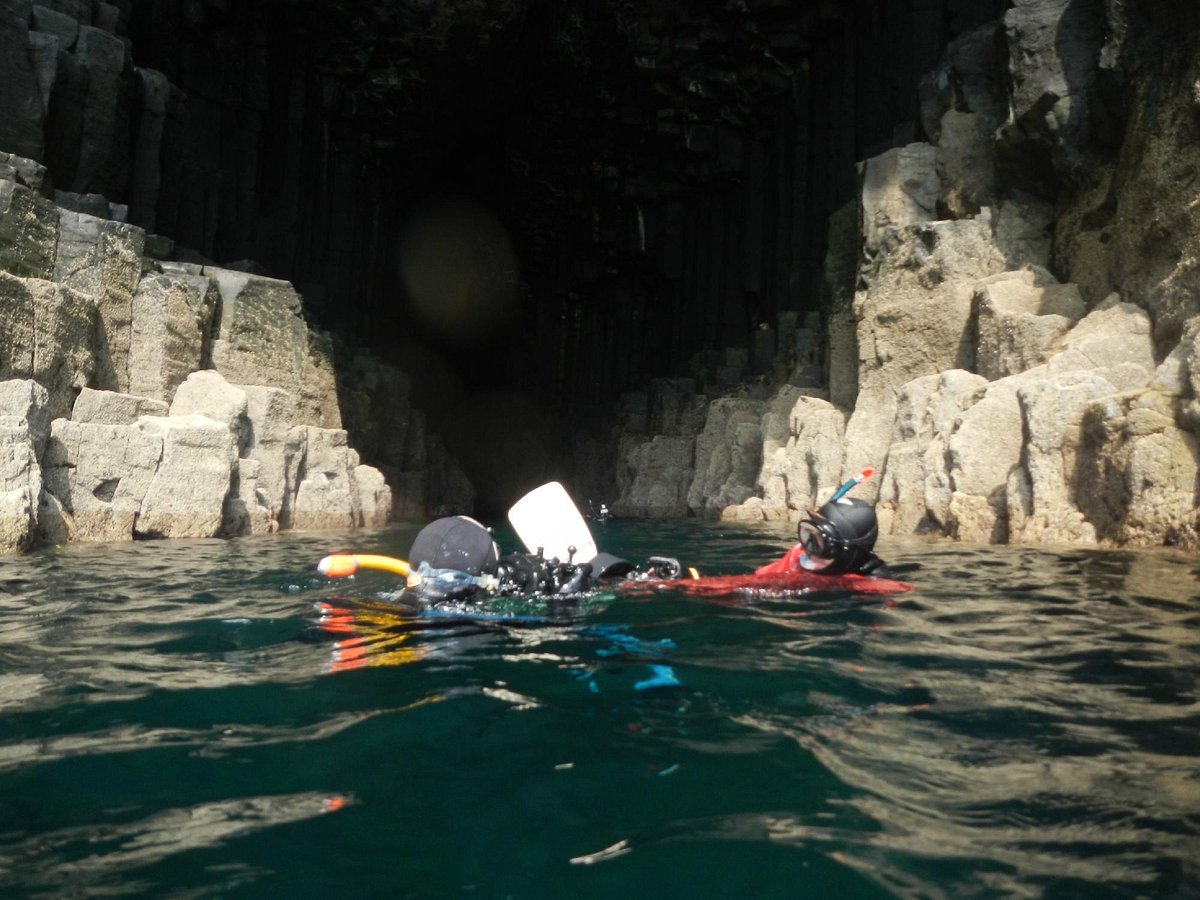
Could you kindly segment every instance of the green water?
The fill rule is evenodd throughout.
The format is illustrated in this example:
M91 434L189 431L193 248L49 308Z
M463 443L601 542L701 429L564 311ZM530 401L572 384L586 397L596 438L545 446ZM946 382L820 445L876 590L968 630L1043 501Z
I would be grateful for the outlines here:
M505 606L493 617L418 614L385 601L394 580L377 574L334 584L315 574L315 561L337 548L405 555L416 527L374 533L64 548L0 562L0 897L413 897L417 898L1200 897L1200 564L1193 556L884 543L882 551L918 588L892 599L818 593L789 599L594 596L580 604ZM596 528L601 547L633 559L668 553L713 573L745 572L787 548L787 530L701 523L609 523Z

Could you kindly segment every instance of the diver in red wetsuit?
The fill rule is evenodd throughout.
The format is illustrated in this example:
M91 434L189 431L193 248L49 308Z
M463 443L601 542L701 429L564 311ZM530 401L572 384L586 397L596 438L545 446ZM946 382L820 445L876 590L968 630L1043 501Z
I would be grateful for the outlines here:
M836 495L808 519L801 521L798 527L799 542L780 559L756 570L756 574L780 574L801 570L822 575L836 575L853 574L889 577L885 564L873 551L878 534L877 519L871 506L861 500Z

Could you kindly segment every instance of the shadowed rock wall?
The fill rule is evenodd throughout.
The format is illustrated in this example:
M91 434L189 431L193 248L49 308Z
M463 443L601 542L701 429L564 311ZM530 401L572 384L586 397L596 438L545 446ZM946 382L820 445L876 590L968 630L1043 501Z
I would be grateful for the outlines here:
M857 495L876 500L885 533L937 533L972 541L1196 545L1200 541L1197 346L1200 329L1200 291L1194 277L1200 246L1195 191L1178 189L1200 173L1200 12L1186 4L1135 10L1118 3L1024 0L997 19L951 42L939 64L919 81L924 140L889 150L862 163L853 244L844 215L832 217L826 272L831 288L823 342L831 349L824 377L773 378L723 396L663 385L628 400L618 457L618 514L798 520L864 465L880 472ZM708 410L682 425L664 411L682 406Z
M593 402L646 377L681 370L698 351L718 351L781 311L818 308L826 217L854 193L853 163L870 152L916 136L917 80L951 37L995 15L996 2L961 0L913 3L754 3L737 9L683 10L676 4L619 5L566 3L552 11L515 0L482 8L472 4L406 5L339 2L126 0L116 5L90 0L7 1L10 78L4 105L22 113L0 126L0 147L45 164L60 191L101 196L128 207L128 221L211 261L255 260L266 273L293 281L322 325L355 344L398 341L414 320L395 272L394 233L409 206L430 192L468 193L495 209L514 239L526 290L522 318L543 353L533 359L499 340L483 347L524 386L550 390L561 403ZM603 353L579 353L584 336L600 339Z
M48 540L225 534L380 523L394 514L418 518L437 508L470 509L471 489L412 406L408 376L315 327L310 310L291 282L270 278L251 256L308 261L298 272L329 275L319 262L331 253L343 268L342 296L349 294L350 270L373 265L356 253L373 242L340 226L364 227L351 212L362 183L352 155L335 154L346 175L336 189L317 183L312 193L320 209L306 210L298 203L303 177L327 176L306 139L302 154L279 153L280 166L304 157L310 169L282 176L269 153L301 132L267 128L269 109L286 120L298 83L267 64L272 36L278 34L275 5L204 4L5 0L0 9L0 181L0 378L15 379L13 407L3 411L22 462L6 475L5 548L23 548ZM249 395L237 413L216 415L210 434L168 416L166 426L139 417L164 415L189 377L210 369ZM135 65L133 33L155 40L146 55L171 60L170 73L189 82L185 90L164 71ZM360 430L377 469L361 466L342 426ZM103 395L101 421L77 398ZM188 464L213 471L212 479L185 477ZM314 229L326 229L338 237L313 245ZM310 246L292 246L303 219ZM111 443L142 448L109 458ZM63 429L46 435L39 422L47 416ZM231 264L217 267L210 257L229 250ZM187 494L199 482L210 484L203 497ZM302 118L306 102L300 90L295 109ZM184 415L215 415L203 405ZM127 411L109 422L114 403Z
M355 447L431 495L461 481L444 459L470 454L470 477L497 504L574 463L577 495L613 498L629 513L794 516L847 471L869 462L888 527L994 539L1189 541L1195 529L1193 340L1196 316L1194 174L1197 10L1182 0L1137 9L1118 0L938 0L752 3L685 8L676 3L377 4L360 0L122 0L1 0L0 148L14 151L11 184L30 187L25 159L45 163L43 186L6 195L24 234L56 232L55 246L99 247L91 261L65 268L44 239L0 245L5 270L92 298L100 324L92 374L74 357L45 373L52 398L86 384L124 392L179 380L195 355L231 372L230 380L278 378L308 416L327 410L297 392L297 372L337 372L338 413ZM284 360L273 344L237 355L267 282L286 316L313 319L305 350ZM202 320L219 303L207 336L162 353L136 335L153 333L153 310L187 308ZM216 282L152 287L130 277L145 256L163 271ZM52 327L66 335L81 328L78 307L59 293ZM416 221L424 238L417 268L405 270L400 236ZM465 290L465 313L445 328L454 290L482 283L505 287L488 295ZM81 217L64 229L32 196ZM375 346L401 370L340 347ZM1032 382L1087 376L1043 392ZM1106 486L1099 495L1079 493L1084 479Z
M361 353L345 364L354 373L335 383L333 338L309 327L301 299L290 283L221 267L157 260L145 255L147 235L135 226L58 206L47 198L46 170L32 161L5 154L0 161L0 256L11 271L0 271L0 421L7 460L0 470L0 550L26 549L46 542L255 534L286 528L343 528L383 524L393 515L424 516L432 502L470 509L471 487L437 449L432 464L420 414L409 406L405 375ZM374 409L386 412L387 445L373 447L384 470L362 464L343 427L339 389L347 398L380 391Z
M474 432L458 427L472 391L499 388L507 405L546 425L526 430L563 465L562 419L594 441L618 393L656 375L734 376L721 353L779 315L820 309L826 217L854 194L854 160L916 135L916 81L948 39L995 15L999 0L925 0L902 3L765 2L714 8L598 3L384 4L353 0L120 0L4 0L3 56L7 75L0 83L0 147L46 165L60 204L93 215L112 215L146 231L155 257L256 272L292 282L315 321L351 346L372 346L407 369L416 401L433 417L429 427L454 439L453 454L476 457L473 480L511 499L523 438L499 429L494 454L473 454ZM461 234L452 261L474 256L478 280L518 282L487 328L441 333L424 319L397 259L397 234L432 198L465 196L492 217L515 255L506 260ZM356 441L388 412L367 408L345 422ZM763 372L769 349L761 337L749 370Z

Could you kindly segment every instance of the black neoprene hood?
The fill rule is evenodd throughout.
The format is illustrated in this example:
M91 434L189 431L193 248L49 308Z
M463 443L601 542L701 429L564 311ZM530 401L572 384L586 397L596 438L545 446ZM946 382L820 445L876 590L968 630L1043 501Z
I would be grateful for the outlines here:
M869 561L878 535L878 524L873 508L863 500L843 497L838 500L828 502L819 509L812 521L823 525L821 531L826 535L828 544L828 557L833 561L820 571L826 574L842 574L857 571Z
M423 528L414 541L409 554L409 562L415 568L426 561L432 569L450 569L474 575L495 574L498 557L498 552L491 533L477 521L464 515L437 519Z

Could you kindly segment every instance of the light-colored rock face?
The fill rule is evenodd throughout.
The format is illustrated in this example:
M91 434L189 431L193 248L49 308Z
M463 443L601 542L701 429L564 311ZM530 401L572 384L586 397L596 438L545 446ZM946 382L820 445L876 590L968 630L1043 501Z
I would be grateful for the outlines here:
M341 424L332 360L332 349L327 339L310 332L304 320L302 300L289 283L232 271L209 268L206 272L217 284L221 298L220 329L212 349L212 365L232 383L275 386L288 391L296 399L295 423L337 429Z
M937 222L892 233L888 249L869 263L867 288L856 296L855 313L858 321L859 393L846 432L847 453L842 474L847 477L867 466L879 468L886 458L897 409L897 394L912 379L954 369L970 370L974 367L973 303L976 281L1001 272L1006 264L992 240L990 215L986 211L977 218L953 222ZM874 498L877 484L867 484L860 495L865 499Z
M1116 543L1200 543L1196 435L1200 430L1198 363L1200 241L1193 196L1177 186L1196 181L1195 114L1200 60L1172 66L1170 78L1133 91L1134 122L1117 166L1097 165L1087 146L1097 120L1096 66L1115 66L1128 23L1122 5L1076 4L1061 0L1019 0L1006 12L999 37L1008 44L1006 77L996 75L987 28L950 46L944 65L921 84L922 119L936 146L895 149L863 164L860 282L853 309L857 340L846 342L836 303L830 314L830 382L843 378L848 350L857 346L858 391L835 394L849 416L841 478L867 464L879 467L877 508L884 533L933 532L966 540L1071 544ZM780 483L804 483L818 468L810 449L780 443L772 412L762 413L764 478L755 497L722 513L731 518L779 518L788 507ZM1052 170L1013 173L1010 166L1022 152L1039 155ZM1058 211L1033 194L1062 178ZM1062 283L1045 269L1052 260L1078 283ZM977 53L963 50L978 37ZM947 213L960 221L934 221Z
M31 378L44 385L49 393L48 401L55 416L67 416L71 410L76 393L95 378L101 343L100 321L96 304L90 297L52 282L35 279L22 279L0 272L0 379Z
M845 413L827 401L818 397L802 395L796 397L780 423L784 430L764 446L761 470L755 479L763 497L757 517L735 512L736 518L782 519L798 522L837 488L841 468L844 442ZM779 414L768 409L764 422L772 423ZM789 399L789 392L779 396L782 401Z
M40 455L49 436L53 413L48 390L33 379L0 381L0 414L8 426L26 430L37 454Z
M977 340L976 364L979 373L992 380L1025 371L1047 361L1061 338L1087 311L1076 285L1060 285L1050 274L1029 269L1014 272L1007 272L981 280L976 290Z
M48 420L44 389L32 382L0 382L0 428L0 440L13 447L12 465L3 471L6 502L0 526L10 549L21 549L40 535L44 540L129 540L135 538L206 537L272 533L282 527L337 529L381 525L391 517L393 495L381 471L361 464L344 431L304 426L289 429L280 441L266 428L252 448L255 458L238 458L237 415L224 422L196 412L166 414L160 401L86 390L77 404L90 421ZM229 413L228 399L238 397L240 389L202 377L208 389L195 388L193 399ZM147 405L158 414L129 416ZM21 487L24 507L15 493ZM191 402L185 392L181 407Z
M296 467L291 474L294 499L291 504L290 527L302 530L338 528L348 529L357 526L363 517L355 479L355 470L359 464L357 453L349 446L346 433L341 430L320 429L312 426L297 426L288 436L296 445Z
M368 527L378 527L387 523L391 517L392 501L391 490L382 474L379 470L369 466L359 465L353 470L353 478L358 498L358 525Z
M987 381L980 376L960 370L950 370L940 375L918 378L906 385L898 397L897 412L891 445L879 479L879 500L877 507L881 528L886 533L910 533L938 528L949 533L955 526L951 505L956 489L955 477L961 470L961 459L956 466L950 450L951 442L969 440L971 427L960 437L964 414L976 406L987 389Z
M1085 491L1079 493L1079 506L1106 540L1119 543L1146 544L1163 543L1196 546L1200 541L1200 510L1196 497L1196 486L1200 481L1200 447L1194 434L1177 426L1174 415L1175 397L1153 386L1145 390L1121 393L1089 405L1084 418Z
M42 470L39 462L49 436L50 424L47 390L33 380L0 382L0 553L8 553L28 548L37 541L37 504L42 492Z
M222 532L226 497L230 492L237 459L235 437L227 425L198 414L166 417L144 417L133 427L144 435L161 440L162 454L142 501L134 527L134 536L141 538L182 537L216 537Z
M1157 370L1154 357L1150 321L1145 311L1134 305L1120 302L1118 295L1113 295L1090 313L1064 337L1061 351L1048 361L1050 373L1094 370L1120 390L1133 390L1145 386Z
M219 371L187 369L206 354L204 333L215 310L209 277L155 276L135 293L130 359L158 360L139 369L153 397L95 388L89 384L112 383L114 368L109 328L92 296L53 282L19 278L0 272L0 354L7 376L31 376L39 380L0 380L0 439L5 463L0 472L0 552L19 551L42 542L77 540L98 541L269 533L281 528L347 528L381 525L392 516L392 491L381 471L361 464L344 431L294 423L305 415L289 392L273 386L230 384ZM337 415L330 368L310 383L325 384L325 401ZM405 452L424 461L425 432L410 428L408 436L422 444ZM102 280L105 262L91 266L92 288L113 294ZM293 356L314 372L312 345L307 340ZM425 475L419 473L412 492L424 504ZM144 316L161 327L160 333L138 327ZM442 478L454 478L454 469L448 467ZM180 337L178 347L164 335Z
M50 525L58 532L66 528L76 540L97 541L131 540L134 534L134 526L162 455L163 441L160 435L139 430L135 425L110 425L78 423L63 419L56 419L43 461L46 491L55 498L68 520L66 524Z
M880 470L877 478L857 490L862 497L873 485L883 534L933 532L967 541L1089 545L1105 542L1197 544L1200 455L1193 429L1200 421L1197 409L1199 323L1189 326L1175 349L1156 365L1148 313L1114 295L1088 311L1078 289L1035 267L989 274L999 256L979 252L975 267L957 264L951 271L979 276L948 289L940 279L919 276L939 268L905 244L922 231L893 232L889 254L906 254L907 271L895 276L888 255L875 259L879 276L859 298L862 383L854 413L789 387L766 400L720 399L710 404L704 427L692 427L691 436L645 438L627 443L623 514L657 514L679 506L680 488L695 453L687 506L692 513L738 520L795 519L865 464ZM940 329L932 297L957 314L952 334ZM756 478L743 471L754 455L757 434L762 463ZM978 372L946 367L954 359L974 360ZM978 247L988 239L981 230L972 239ZM655 431L646 413L641 428Z
M248 402L246 392L239 387L232 385L218 372L210 369L191 373L178 388L170 407L170 416L175 417L193 415L202 415L220 423L236 435L238 456L245 456L251 439L251 425L247 416Z
M1114 300L1089 314L1051 343L1059 350L1044 363L988 383L962 372L954 389L947 372L936 381L921 378L905 387L882 485L880 515L883 530L901 534L928 528L963 540L1090 544L1125 533L1115 519L1122 503L1093 502L1094 472L1111 451L1100 451L1097 441L1084 442L1085 420L1125 391L1147 389L1154 371L1145 312ZM1032 305L1041 294L1029 291L1029 276L1014 272L1014 278L984 279L979 292L1017 285L1016 303L996 304L1007 311L1044 308ZM1139 490L1121 477L1111 491L1124 497ZM1179 484L1180 495L1195 491L1166 472L1166 481ZM1059 296L1073 307L1074 297L1069 293ZM981 341L988 339L981 325ZM913 488L923 482L923 493Z
M139 281L132 299L132 327L129 364L131 393L168 402L173 400L175 391L190 373L210 367L213 320L219 305L219 294L212 279L201 276L157 274L148 274Z
M299 296L286 283L223 270L175 267L169 273L141 272L142 231L119 223L53 207L13 180L0 180L9 211L0 210L0 258L13 268L59 279L23 278L0 270L0 379L31 378L37 381L0 381L0 430L6 465L0 485L0 551L20 550L41 542L270 533L282 527L341 528L383 524L392 515L393 497L382 471L362 464L343 430L318 427L340 421L330 342L305 326ZM424 514L429 437L403 389L394 392L396 415L406 419L396 463L415 469L410 496ZM470 508L471 490L451 483L462 474L440 462L437 476ZM215 359L259 384L237 385L212 367ZM37 166L9 165L10 177L37 175ZM216 348L211 326L220 317L224 344ZM35 403L26 396L33 387L42 392Z
M42 202L8 179L0 182L22 219L0 214L0 250L14 266L35 269L72 285L0 272L0 378L37 381L0 381L0 436L6 464L0 484L0 551L20 550L44 542L268 533L281 527L342 528L382 524L392 516L392 493L382 472L362 464L341 429L295 428L295 421L340 422L330 345L304 325L298 297L287 284L233 273L140 273L141 230L85 214L56 210L53 218L41 214ZM226 347L222 360L251 378L279 377L298 393L265 384L235 385L216 370L202 368L213 357L212 324L219 312L221 280L238 287L224 323L237 350ZM400 413L418 421L408 428L400 461L424 467L429 439L403 396ZM426 474L417 471L413 491L423 513ZM446 466L445 479L462 476ZM457 493L471 503L469 486Z
M8 426L0 422L0 552L9 553L29 548L34 542L36 522L35 509L42 487L39 468L28 439L21 429Z
M292 396L281 389L253 385L240 387L246 398L246 415L249 425L245 455L259 462L256 478L256 489L264 494L276 520L282 528L290 526L291 502L288 487L294 480L294 468L298 465L296 444L289 442L293 410Z
M269 534L278 530L278 522L269 496L258 487L261 466L259 460L237 459L230 490L226 496L223 512L222 535L233 536Z
M1078 372L1037 380L1017 391L1026 437L1021 467L1014 471L1013 482L1017 487L1019 502L1009 501L1010 537L1014 542L1035 543L1089 544L1096 542L1095 526L1079 511L1077 490L1083 488L1076 476L1080 458L1084 414L1091 402L1117 393L1113 385L1098 375L1088 372Z
M735 398L722 398L711 403L706 423L695 444L695 478L687 494L687 505L709 516L717 515L724 507L739 504L755 494L755 486L761 465L762 439L760 402Z
M880 475L856 491L863 497L873 485L883 534L937 533L967 541L1083 545L1102 543L1197 543L1200 454L1196 442L1199 324L1192 323L1175 349L1156 365L1148 313L1114 295L1088 312L1077 289L1040 270L1029 268L979 276L969 287L975 319L962 326L971 345L964 353L960 342L914 316L921 305L886 308L896 297L860 298L858 309L887 340L859 332L873 356L862 361L863 381L854 413L790 387L765 400L723 399L711 403L706 421L680 436L627 439L621 514L681 514L681 484L689 484L686 507L692 513L737 520L796 519L864 464L876 466ZM925 290L926 300L944 290L938 279L914 279L919 265L891 284L907 299ZM977 362L978 372L942 367L958 353ZM746 474L745 461L754 458L756 434L762 461L756 478ZM655 432L647 404L639 427ZM891 250L903 252L904 233L897 233ZM930 370L899 384L890 382L923 369ZM870 283L872 291L888 291L887 281ZM896 350L907 339L910 352Z
M937 202L941 186L937 171L937 149L930 144L916 143L902 148L893 149L869 160L863 165L862 208L861 232L866 254L873 255L884 247L891 233L937 219Z
M90 424L121 425L132 425L142 416L168 416L168 405L164 402L134 395L83 388L76 400L70 416L72 421Z
M101 327L101 351L97 359L97 387L128 393L130 384L129 367L133 314L133 296L141 276L141 258L145 237L141 229L88 215L60 209L58 246L53 280L92 297L98 308Z

